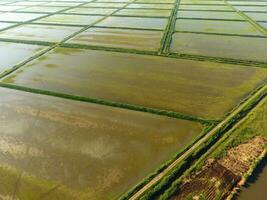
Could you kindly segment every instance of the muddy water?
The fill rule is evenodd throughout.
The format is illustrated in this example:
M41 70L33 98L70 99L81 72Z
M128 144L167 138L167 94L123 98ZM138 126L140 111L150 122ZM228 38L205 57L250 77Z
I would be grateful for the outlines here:
M0 52L1 58L0 71L0 75L7 70L11 69L14 66L29 58L40 51L48 47L44 47L35 45L21 44L10 43L0 42ZM11 59L10 60L10 56L12 53L14 57Z
M31 7L24 8L19 10L19 11L32 12L39 12L50 13L57 12L61 10L68 8L66 7L60 7L52 6L54 7L45 6L39 7L35 6L31 6Z
M266 54L267 50L267 38L240 37L236 36L211 35L202 34L181 33L175 33L173 36L173 43L171 49L172 52L176 52L188 54L209 56L227 58L246 60L262 61L266 62L267 60ZM208 43L214 45L205 45Z
M251 12L246 12L245 14L251 18L256 21L266 21L267 19L267 13L263 13Z
M8 83L14 83L20 85L78 95L103 99L161 109L170 110L196 115L209 118L216 118L221 116L235 105L250 91L263 81L267 79L267 69L232 65L165 58L154 56L137 55L133 54L62 48L58 48L28 64L2 81Z
M12 196L21 199L38 199L43 196L50 200L56 199L99 200L115 199L118 195L126 191L149 173L156 169L161 163L167 160L178 151L193 140L201 131L202 127L199 123L168 118L150 114L91 104L38 95L0 88L1 97L0 104L0 199L8 199Z
M205 20L200 20L178 19L176 22L175 30L180 31L193 32L204 33L208 33L229 34L248 35L257 36L264 36L264 35L249 23L245 21L244 22L238 21L225 21Z
M240 193L239 193L235 199L238 200L263 200L267 199L267 158L266 156L262 163L258 166L253 174L248 180L247 184L243 187L242 188Z
M141 16L158 17L169 17L171 13L171 10L161 10L159 9L155 10L151 9L153 10L145 9L124 9L119 11L115 14L117 15L134 16Z
M130 49L149 50L158 50L160 46L161 39L163 35L163 31L155 31L137 30L121 29L115 28L117 29L107 28L91 28L79 34L72 39L67 42L70 43L90 45L109 47L126 48Z
M21 22L25 22L29 20L32 20L43 16L46 14L40 14L24 13L2 13L4 14L0 14L0 21L14 22L16 21Z
M13 23L6 23L0 22L0 30L11 26L15 24Z
M60 24L77 25L89 25L94 23L99 20L103 18L103 16L93 16L75 15L70 15L56 14L36 21L34 22L41 23L45 23Z
M91 15L96 14L107 15L111 14L118 9L114 8L97 8L81 7L77 7L79 8L74 8L67 11L64 13L70 13L87 14L93 14Z
M97 7L102 8L106 8L104 7L109 8L121 8L125 6L126 5L128 4L126 3L89 3L83 6L86 7L94 7L99 8Z
M167 24L168 19L152 18L131 17L108 17L108 18L97 24L95 25L98 26L111 27L136 28L151 29L155 29L164 30Z
M179 8L181 10L203 10L216 11L214 10L219 11L233 11L233 10L230 6L222 5L180 5Z
M149 8L154 9L171 9L175 6L172 4L145 4L139 3L137 4L133 3L129 5L128 4L127 8L135 8L142 9L146 8L145 9Z
M242 17L236 13L234 12L226 12L220 11L222 12L212 11L182 11L182 10L178 12L177 15L178 18L189 18L206 19L223 19L238 20L242 20Z
M17 27L0 32L0 38L15 39L25 40L34 41L40 41L55 42L59 42L63 40L65 38L80 30L82 28L78 27L61 26L39 25L35 25L25 24L27 25L22 25Z

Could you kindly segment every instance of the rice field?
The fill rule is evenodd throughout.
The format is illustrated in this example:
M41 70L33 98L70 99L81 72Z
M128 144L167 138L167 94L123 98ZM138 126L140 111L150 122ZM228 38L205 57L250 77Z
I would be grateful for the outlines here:
M52 199L103 200L118 199L129 192L134 186L147 180L169 166L171 162L203 136L212 127L224 119L236 108L267 82L267 1L177 0L2 0L0 4L0 176L0 199L17 199L21 200Z

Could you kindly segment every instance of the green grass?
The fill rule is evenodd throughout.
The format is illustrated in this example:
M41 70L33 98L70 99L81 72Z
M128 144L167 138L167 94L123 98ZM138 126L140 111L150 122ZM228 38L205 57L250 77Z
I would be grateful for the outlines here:
M188 176L186 175L192 174L200 170L203 166L208 158L219 158L226 154L227 150L240 144L243 143L256 136L260 136L267 137L267 123L266 125L267 117L267 102L266 91L263 95L253 101L253 103L247 105L244 110L231 121L228 127L221 130L222 134L224 131L225 135L222 140L217 145L216 143L215 149L213 149L204 154L194 165L192 165L188 172L185 173L183 177ZM177 178L168 189L164 191L160 197L160 200L166 200L176 193L179 186L181 184L182 178ZM231 129L237 120L244 118L238 126ZM258 161L253 164L252 168L255 168L257 165ZM214 138L210 138L210 141L214 141Z

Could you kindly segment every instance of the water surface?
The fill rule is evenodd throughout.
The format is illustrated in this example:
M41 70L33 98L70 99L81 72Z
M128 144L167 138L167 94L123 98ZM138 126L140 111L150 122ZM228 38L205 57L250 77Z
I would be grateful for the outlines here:
M265 157L265 158L262 162L256 169L253 174L248 180L244 187L241 188L241 192L238 194L236 199L239 200L263 200L267 199L267 157Z

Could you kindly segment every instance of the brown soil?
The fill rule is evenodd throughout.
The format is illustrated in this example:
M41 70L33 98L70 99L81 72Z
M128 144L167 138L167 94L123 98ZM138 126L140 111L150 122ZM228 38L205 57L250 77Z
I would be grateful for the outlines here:
M231 149L227 151L227 154L218 160L208 160L205 165L200 171L188 178L188 180L185 180L179 188L177 194L171 200L177 200L192 199L196 200L207 199L207 200L222 199L226 198L242 178L249 170L253 162L255 162L265 150L265 145L267 144L267 140L265 138L257 136L245 143Z

